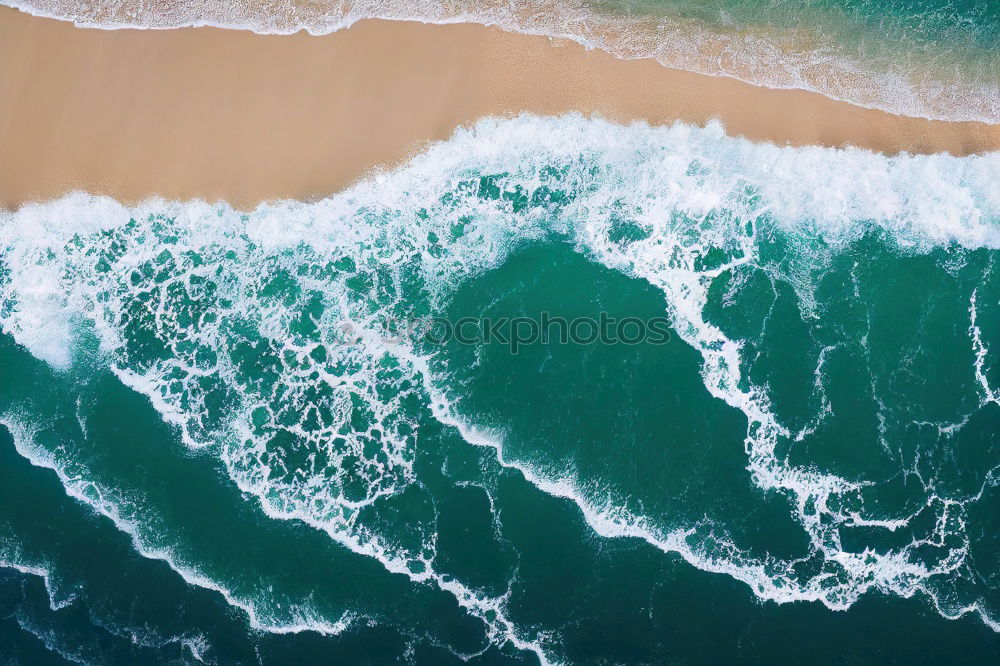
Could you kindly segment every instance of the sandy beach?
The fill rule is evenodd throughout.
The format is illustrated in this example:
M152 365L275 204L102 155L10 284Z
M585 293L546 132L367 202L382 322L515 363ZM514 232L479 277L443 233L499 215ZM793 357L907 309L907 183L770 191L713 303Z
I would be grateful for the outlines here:
M334 193L374 169L389 167L479 118L521 113L556 114L577 111L621 122L644 120L654 125L682 121L700 124L717 117L731 134L784 145L854 146L884 152L948 152L959 155L1000 149L1000 126L907 118L842 103L810 92L770 90L730 80L668 69L651 60L625 60L566 41L514 34L474 24L438 25L370 20L329 36L267 36L207 27L160 31L84 29L4 8L0 10L0 207L11 209L80 189L132 202L149 197L224 199L246 210L262 201L283 198L311 199Z

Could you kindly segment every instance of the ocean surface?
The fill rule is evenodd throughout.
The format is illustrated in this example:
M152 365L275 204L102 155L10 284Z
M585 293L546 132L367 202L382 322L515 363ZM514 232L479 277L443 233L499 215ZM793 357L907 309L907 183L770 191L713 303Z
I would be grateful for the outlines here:
M526 115L464 128L395 171L379 174L321 202L266 205L246 214L221 203L151 201L134 208L82 193L0 214L0 662L14 664L396 664L996 664L1000 652L1000 155L887 157L858 150L776 147L728 137L721 128L622 126L573 115L546 119ZM627 341L531 339L515 348L501 337L443 335L441 324L542 318L667 320L668 334Z
M272 0L152 2L145 0L2 0L6 4L34 14L71 20L81 26L162 28L209 25L267 33L287 33L306 30L314 34L332 33L365 18L384 18L440 23L475 22L524 33L566 38L628 58L654 58L666 66L713 75L727 76L766 87L810 90L863 106L911 116L1000 123L1000 4L994 0L350 0Z

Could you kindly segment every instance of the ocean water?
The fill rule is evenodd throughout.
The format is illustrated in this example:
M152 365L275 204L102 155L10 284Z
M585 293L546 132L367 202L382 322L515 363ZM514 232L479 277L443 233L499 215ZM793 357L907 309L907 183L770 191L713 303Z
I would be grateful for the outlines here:
M524 33L565 38L627 58L654 58L666 66L741 80L768 87L810 90L859 105L906 115L948 120L1000 121L1000 4L991 0L354 0L268 0L152 3L141 0L94 2L75 0L3 0L6 4L34 14L71 20L82 26L164 28L197 25L210 25L268 33L288 33L303 30L319 35L343 29L364 18L384 18L439 23L474 22Z
M283 202L240 213L224 203L151 201L133 208L82 193L0 214L0 650L9 663L416 664L997 663L1000 645L1000 155L887 157L858 150L776 147L728 137L721 128L622 126L572 115L556 118L526 116L464 128L406 164L316 203ZM499 338L468 340L434 334L425 324L538 316L667 320L669 335L632 344L535 339L513 349Z

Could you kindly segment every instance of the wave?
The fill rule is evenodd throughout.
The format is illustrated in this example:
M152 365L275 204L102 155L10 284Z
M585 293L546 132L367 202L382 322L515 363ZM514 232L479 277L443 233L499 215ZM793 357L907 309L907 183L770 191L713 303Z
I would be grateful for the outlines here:
M18 549L10 543L3 543L0 547L3 553L0 557L0 569L10 569L22 574L39 578L43 583L49 598L49 606L51 610L56 611L71 605L76 599L75 594L59 594L53 582L53 577L47 566L34 563L29 564L24 562L24 558L18 553Z
M138 647L160 649L172 644L182 647L197 662L206 664L205 655L212 649L205 637L200 635L185 635L158 637L147 627L122 627L97 619L88 607L87 617L94 627ZM49 601L49 609L55 613L71 606L78 601L79 590L65 593L60 590L62 586L55 582L59 577L53 573L51 564L30 562L30 558L25 557L16 544L7 541L0 544L0 569L9 569L26 576L39 578L44 585ZM90 663L85 653L85 646L76 644L75 638L60 636L56 629L44 626L24 612L15 611L13 618L20 628L34 636L50 651L73 663Z
M278 2L153 4L135 1L109 3L74 0L4 0L6 4L29 13L71 21L80 26L106 28L174 28L192 26L211 26L282 35L304 30L312 34L326 34L346 28L359 20L376 18L442 24L471 22L521 33L576 41L588 48L601 49L625 59L652 58L667 67L732 78L770 88L808 90L857 105L903 115L953 121L1000 122L1000 70L994 57L1000 19L975 14L952 16L950 7L902 16L880 15L877 5L866 6L870 15L854 15L853 8L825 8L822 3L802 2L785 9L767 4L747 13L753 3L724 4L715 14L694 3L678 2L668 6L539 0L462 2L443 0L398 3L391 0L363 0L352 2L282 0Z
M747 379L745 341L726 334L707 314L712 284L747 267L758 267L793 290L806 317L815 316L818 282L835 260L875 233L899 256L1000 250L1000 153L959 158L944 155L888 157L856 149L782 148L727 137L720 126L625 127L574 115L551 119L524 115L507 121L485 120L430 148L399 170L375 176L316 204L285 201L242 214L224 203L148 201L134 208L81 193L0 216L0 328L55 367L69 368L80 321L94 327L108 365L123 383L148 397L163 418L177 426L186 444L216 453L233 482L276 520L303 520L352 551L376 559L388 570L448 591L466 611L486 624L491 641L530 651L546 662L557 662L550 633L519 625L505 594L491 595L439 570L435 512L422 513L386 533L386 516L427 489L415 463L422 422L414 402L476 446L491 448L502 466L518 470L537 491L575 503L594 532L604 537L636 537L699 568L739 579L760 599L780 602L807 600L844 610L873 589L902 597L926 595L945 618L974 613L995 631L1000 625L984 590L958 583L974 579L968 513L1000 479L1000 466L989 470L978 488L961 494L927 485L914 512L883 511L866 493L884 480L846 477L815 465L793 464L780 451L786 442L813 436L787 428L777 414L769 387ZM746 418L746 467L756 488L781 495L809 544L808 559L752 556L726 525L710 520L667 529L664 518L608 503L603 480L565 477L505 453L503 435L467 422L433 350L391 334L401 323L443 310L457 287L500 265L521 246L554 240L569 243L593 261L653 285L662 293L675 331L701 358L701 380L711 395ZM987 366L990 358L974 291L968 309L969 378L982 387L973 412L996 400ZM839 532L861 526L913 536L899 544L848 550ZM768 264L761 247L777 239L789 249L785 261ZM219 587L173 563L192 584ZM137 543L140 553L169 560L169 556ZM120 524L111 508L97 508ZM622 224L636 232L623 238Z
M156 507L143 505L140 493L99 479L80 454L61 445L51 450L39 442L33 418L15 409L9 414L0 414L0 425L10 433L16 452L33 465L53 471L68 496L86 505L111 522L118 531L128 536L135 553L144 558L164 563L188 585L218 593L228 606L243 612L253 632L283 635L311 632L327 637L335 637L360 628L376 626L386 619L384 614L373 615L347 610L334 618L329 611L319 609L311 593L303 598L271 586L238 592L228 583L197 564L181 545L172 543L171 531L157 520ZM261 505L266 515L275 520L301 521L330 533L337 543L351 551L378 560L387 571L409 577L415 583L433 585L452 597L464 611L484 622L491 640L479 651L468 651L447 647L459 660L466 661L479 655L495 643L509 642L518 649L535 652L544 664L551 663L537 645L520 639L505 619L503 609L504 598L491 598L447 576L434 571L429 562L423 571L415 571L376 540L364 541L334 530L307 514L288 513L262 497ZM159 648L171 642L183 645L199 662L211 648L203 637L183 635L155 642L137 630L108 628L113 634L131 638L133 645ZM396 628L412 641L436 643L442 640L413 627L401 626ZM142 390L129 373L118 372L119 377L125 385L149 396L157 406L156 395ZM236 479L241 491L258 494L261 489L247 487L242 479ZM36 566L23 571L49 576L48 571ZM49 632L48 644L61 639L56 632ZM88 429L79 412L77 417L82 433ZM61 605L70 605L76 597L71 597ZM191 446L205 446L189 439ZM94 625L103 626L92 618Z
M259 609L258 601L241 598L191 565L169 549L153 545L143 536L143 528L136 520L125 517L120 507L128 501L118 496L114 489L102 487L83 476L70 475L64 467L67 463L33 442L33 427L17 416L3 415L0 419L0 424L11 433L16 451L34 466L46 468L55 472L68 495L90 507L111 521L117 529L130 537L137 553L146 558L164 562L188 584L219 593L230 607L239 609L245 613L252 629L278 634L312 631L325 635L339 635L360 618L348 612L336 622L326 621L309 608L286 608L286 613L295 619L290 621L271 618ZM183 637L184 644L196 657L204 651L204 641L198 637ZM27 573L42 576L49 588L49 573L45 568L28 566L20 569ZM72 603L75 598L52 597L52 610L57 610ZM134 639L138 633L132 632Z

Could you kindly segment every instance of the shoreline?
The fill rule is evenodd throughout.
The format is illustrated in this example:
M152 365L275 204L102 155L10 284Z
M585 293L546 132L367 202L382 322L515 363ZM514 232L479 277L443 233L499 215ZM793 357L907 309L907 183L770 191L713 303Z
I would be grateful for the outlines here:
M475 24L434 24L366 19L332 35L266 35L208 27L167 30L95 30L0 7L0 208L15 209L28 202L49 200L79 189L131 204L148 198L225 200L241 210L276 199L312 200L333 194L375 170L395 167L427 146L486 116L559 115L574 111L620 123L645 121L652 125L721 121L728 134L783 145L850 146L889 154L946 152L958 155L1000 150L1000 125L910 118L852 105L811 92L762 88L731 79L669 69L652 60L624 60L570 41L507 32Z
M63 0L1 0L5 4L32 15L70 21L81 28L115 29L169 29L206 26L265 34L288 35L303 31L317 36L342 31L358 21L372 19L440 24L473 23L527 35L558 36L623 59L654 59L664 67L735 79L764 88L808 90L847 103L900 115L951 121L975 121L1000 125L1000 79L985 72L993 58L983 51L986 61L966 60L952 39L939 41L936 55L924 54L922 67L910 59L906 48L894 53L889 45L905 38L905 27L894 20L872 35L881 46L866 54L859 53L852 37L865 27L841 12L820 11L800 26L785 7L762 22L751 13L739 20L722 11L717 20L656 11L615 11L614 5L554 4L541 0L470 0L459 4L435 1L414 4L405 0L353 0L348 4L309 0L285 0L281 3L250 2L150 3L143 0L120 0L110 3ZM942 30L941 15L931 14L931 34ZM949 24L960 18L952 14Z

